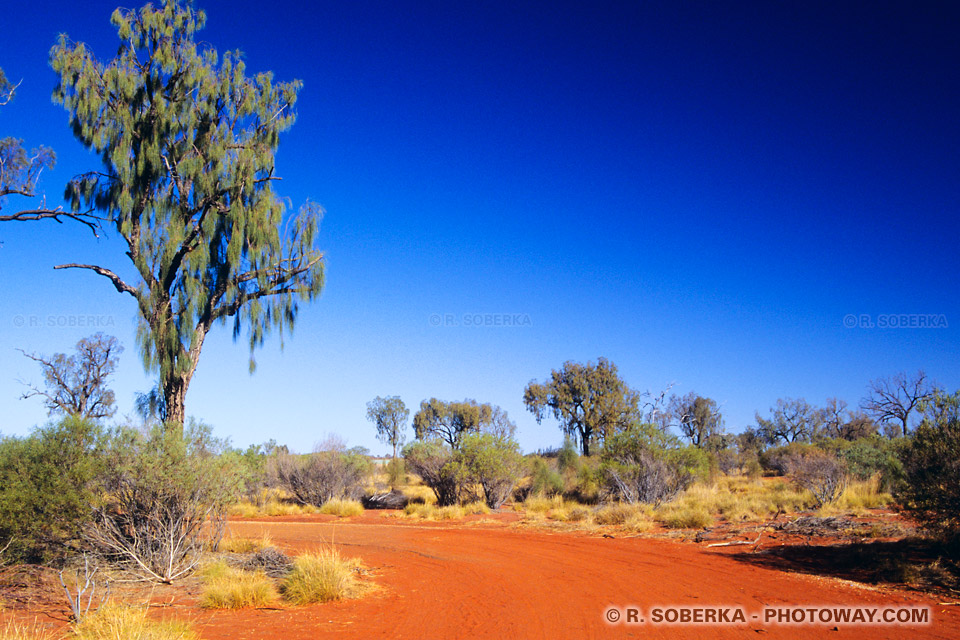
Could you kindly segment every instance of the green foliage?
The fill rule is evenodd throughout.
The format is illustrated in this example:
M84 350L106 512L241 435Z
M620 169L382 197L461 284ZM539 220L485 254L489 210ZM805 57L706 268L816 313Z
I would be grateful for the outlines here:
M455 457L453 449L447 444L439 440L416 441L405 446L402 453L409 469L418 475L424 483L434 491L437 499L437 506L443 507L457 504L463 491L462 476L458 473L459 469L453 464Z
M722 432L723 428L723 419L716 401L699 395L692 391L682 397L672 396L668 406L668 412L683 436L689 439L694 446L701 447L705 446L710 439Z
M418 440L438 438L444 441L453 449L458 449L463 436L470 433L488 433L499 437L512 438L517 428L509 419L506 412L497 406L468 399L461 402L447 402L432 398L422 402L413 420L415 435Z
M105 449L105 464L99 478L99 500L95 505L93 522L85 531L85 538L106 557L148 579L166 582L185 576L195 567L204 548L220 540L226 507L235 500L242 482L233 457L221 455L226 449L226 443L213 437L210 427L191 420L183 431L157 426L145 434L128 428L121 428L112 433Z
M673 498L697 479L708 475L710 461L709 455L701 449L693 446L683 446L674 438L664 433L654 425L643 424L633 426L627 430L608 438L601 452L601 464L599 470L602 490L606 498L631 503L647 503L657 505Z
M392 489L406 484L406 467L404 459L395 457L388 460L385 466L385 471L387 476L387 480Z
M22 397L40 396L44 399L45 405L51 415L58 413L96 419L111 417L116 412L114 392L107 387L107 381L116 369L119 354L124 350L116 338L102 333L97 333L79 341L76 346L76 353L69 356L61 352L47 357L24 353L27 357L41 365L46 391L33 388Z
M903 507L928 529L953 537L960 537L960 390L951 396L938 391L927 401L930 405L925 413L925 418L916 429L901 453L904 473L904 480L896 495Z
M619 376L616 366L606 358L599 358L596 364L589 362L584 364L567 361L561 369L552 371L550 380L542 384L532 380L524 390L524 403L528 410L533 413L538 423L550 412L558 422L564 434L579 440L583 455L590 455L590 441L602 442L605 438L626 428L636 416L638 410L639 396Z
M398 448L404 446L406 423L409 417L409 411L398 395L385 398L379 396L367 404L367 419L374 423L376 427L378 440L393 447L393 457L396 458Z
M270 72L249 77L239 52L222 54L194 39L205 23L205 14L178 0L166 0L159 8L149 4L138 10L116 9L111 18L121 43L116 58L105 62L96 59L88 47L62 34L49 59L59 79L53 98L69 112L74 137L100 157L102 169L77 177L68 185L65 196L74 211L93 209L102 212L121 239L140 281L130 285L113 271L99 267L92 270L108 278L117 290L135 297L140 315L138 341L146 368L159 371L169 421L180 426L184 420L183 402L205 338L214 323L232 321L234 338L247 326L251 355L272 329L292 329L300 301L310 301L320 293L324 280L323 255L315 246L321 208L308 202L296 216L287 216L282 198L273 191L275 159L281 133L293 126L299 81L277 83Z
M757 433L767 444L774 445L782 443L809 442L817 438L824 423L824 414L802 399L781 398L777 400L776 407L771 408L771 419L762 418L756 413Z
M56 560L77 544L83 527L90 517L90 504L94 501L93 482L103 468L100 452L102 434L97 424L75 416L67 416L57 422L38 429L28 438L6 438L0 441L0 548L10 544L5 554L7 558L31 562L46 562Z
M531 473L531 477L530 494L550 497L561 494L564 489L564 484L563 477L556 471L550 467L547 461L542 458L538 457L533 459Z
M522 473L523 463L518 444L512 439L499 437L489 434L469 434L463 438L457 458L462 476L461 482L465 484L479 484L482 489L487 506L492 509L498 509L511 494Z
M562 473L571 473L576 474L580 468L580 459L573 439L565 436L563 445L558 453L557 460L558 470Z

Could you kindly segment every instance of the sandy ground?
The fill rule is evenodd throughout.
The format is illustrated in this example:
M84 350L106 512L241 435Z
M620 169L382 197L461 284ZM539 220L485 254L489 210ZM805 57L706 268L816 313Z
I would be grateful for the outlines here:
M764 562L747 547L717 547L636 537L618 538L487 524L410 523L370 513L352 521L238 521L230 524L234 536L256 536L267 532L276 544L291 552L307 550L332 540L347 555L361 557L379 588L363 599L288 610L201 613L194 618L205 638L413 638L636 638L819 637L841 634L847 638L960 638L960 607L939 605L936 598L898 589L873 587L834 578L788 572ZM923 626L886 625L780 625L763 623L763 607L797 606L930 607L931 624ZM654 607L741 607L747 618L747 624L726 625L626 624L608 625L604 619L609 607L616 607L624 616L629 605L650 616ZM781 544L771 539L764 546Z
M939 598L897 588L870 586L833 577L788 571L775 557L752 553L752 546L715 547L671 540L556 531L515 526L509 514L459 523L422 523L371 512L343 521L325 515L231 521L230 534L244 538L268 534L274 544L293 554L333 542L346 555L361 558L376 589L361 599L301 607L232 611L204 611L195 606L199 586L154 589L152 614L190 619L205 640L264 639L278 640L399 638L416 639L481 638L517 640L526 638L573 639L608 638L820 638L960 638L960 606L939 605ZM930 623L923 626L831 624L780 625L763 621L764 607L798 607L929 607ZM653 608L726 608L731 618L739 608L747 619L741 624L653 624ZM67 624L62 595L52 594L18 607L17 618L32 614L53 627ZM628 607L636 607L645 624L624 625ZM803 541L785 539L783 535L763 539L762 548ZM614 626L604 620L612 606L624 617ZM822 573L830 573L828 554Z

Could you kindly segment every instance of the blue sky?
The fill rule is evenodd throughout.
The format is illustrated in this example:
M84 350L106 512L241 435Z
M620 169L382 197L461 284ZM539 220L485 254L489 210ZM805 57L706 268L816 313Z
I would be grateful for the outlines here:
M209 337L187 399L187 410L241 446L273 438L303 452L331 432L381 453L364 405L376 395L400 395L412 410L425 398L472 399L502 405L516 422L526 451L560 443L555 423L537 424L522 406L522 387L569 360L612 359L628 383L642 390L696 391L720 402L730 431L739 431L784 396L821 404L832 395L856 404L873 378L921 368L950 390L960 388L957 239L960 235L960 10L953 3L595 3L287 2L267 10L261 2L198 1L209 17L201 38L221 51L241 49L251 72L271 69L279 80L302 78L298 121L282 140L278 156L279 191L296 206L309 197L327 209L319 240L328 260L328 285L318 302L302 309L294 336L272 339L257 353L258 373L247 375L247 347L222 327ZM43 223L0 225L0 433L21 434L47 419L39 400L19 400L23 381L41 382L38 368L16 351L69 352L78 339L100 329L117 336L126 346L114 384L122 413L131 413L133 393L151 386L135 348L133 302L92 273L52 271L61 262L91 262L124 271L125 258L115 236L97 241L81 226ZM55 79L46 59L59 31L89 44L101 59L113 55L118 42L108 19L115 3L34 1L3 8L8 27L0 35L0 66L20 85L15 102L0 110L0 133L55 147L60 161L40 182L49 204L59 204L63 185L73 175L98 165L70 134L66 112L49 100ZM846 328L846 315L933 314L949 326L932 329ZM518 322L517 326L463 326L477 314ZM10 198L5 213L26 204Z

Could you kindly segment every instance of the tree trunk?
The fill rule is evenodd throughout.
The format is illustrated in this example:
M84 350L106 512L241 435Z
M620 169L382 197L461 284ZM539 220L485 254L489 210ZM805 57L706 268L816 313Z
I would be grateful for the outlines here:
M182 434L183 427L185 420L185 399L190 380L185 376L172 376L162 381L163 392L166 411L166 425L179 429Z
M580 434L581 438L582 455L586 457L590 455L590 443L589 445L590 436L582 430Z

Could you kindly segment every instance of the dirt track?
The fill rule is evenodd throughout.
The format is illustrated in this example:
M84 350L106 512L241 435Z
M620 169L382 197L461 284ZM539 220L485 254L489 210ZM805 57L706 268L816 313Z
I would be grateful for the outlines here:
M697 544L639 538L609 538L489 525L413 523L370 513L349 522L320 517L231 522L230 528L236 536L255 536L267 531L275 544L289 551L303 551L334 540L346 555L360 557L373 574L378 590L363 599L285 610L251 610L239 612L195 612L191 615L205 639L272 638L291 640L322 638L578 638L723 638L732 637L809 638L840 634L847 638L960 638L960 610L955 606L937 606L937 600L911 592L873 588L835 579L788 572L762 564L743 547L707 548ZM931 624L917 627L840 625L814 626L779 626L749 619L751 613L760 613L765 605L930 606ZM608 626L603 617L608 607L634 605L645 611L656 605L743 607L749 623L736 626L670 625Z

